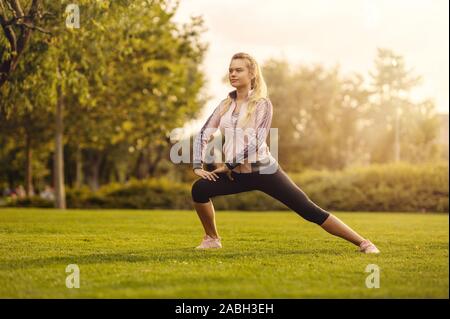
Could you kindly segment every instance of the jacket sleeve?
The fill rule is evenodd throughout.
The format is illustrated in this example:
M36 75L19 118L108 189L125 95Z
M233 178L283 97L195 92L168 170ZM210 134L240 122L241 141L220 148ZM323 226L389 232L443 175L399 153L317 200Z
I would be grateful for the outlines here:
M248 157L256 152L265 141L268 135L271 125L273 113L273 107L269 99L265 99L257 105L256 110L256 137L252 136L247 144L244 148L244 150L239 153L233 158L232 162L226 162L225 164L230 170L242 164Z
M223 103L223 100L216 108L213 112L209 117L194 139L193 150L193 168L194 170L198 168L203 168L204 159L205 155L205 150L210 137L216 132L219 126L221 116L220 115L221 108Z

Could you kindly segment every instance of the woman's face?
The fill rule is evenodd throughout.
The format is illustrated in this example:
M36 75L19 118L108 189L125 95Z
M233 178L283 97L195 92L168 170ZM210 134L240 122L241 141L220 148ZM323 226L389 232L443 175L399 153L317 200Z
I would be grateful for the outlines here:
M233 59L230 64L229 69L229 80L231 85L236 88L250 86L253 76L250 72L244 59Z

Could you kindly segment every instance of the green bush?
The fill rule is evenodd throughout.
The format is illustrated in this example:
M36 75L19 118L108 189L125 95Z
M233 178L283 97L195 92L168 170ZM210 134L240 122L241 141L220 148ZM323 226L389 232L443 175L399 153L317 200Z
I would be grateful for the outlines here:
M4 201L6 202L2 205L4 206L11 207L33 207L46 208L50 208L54 207L54 202L49 200L44 199L38 196L32 196L27 198L13 199L9 198Z
M186 184L176 183L164 178L157 179L137 180L132 180L124 185L114 183L101 187L96 193L92 193L89 189L75 189L68 192L68 196L67 203L68 207L85 208L114 208L147 209L188 209L192 208L190 201L190 186Z
M448 162L416 165L406 163L384 164L373 165L364 167L352 167L342 171L308 170L300 174L288 174L295 184L299 186L314 203L327 210L346 211L394 211L417 212L448 212L449 206L449 171ZM119 208L142 209L193 209L191 194L192 183L177 183L165 178L156 178L144 180L132 180L125 184L112 183L104 186L94 193L87 187L66 190L67 208ZM284 204L259 191L253 191L233 195L212 197L215 208L221 210L289 210ZM53 203L43 200L37 196L33 198L6 203L10 206L22 206L53 207Z
M423 211L448 212L448 199L449 191L448 184L449 172L448 163L434 163L415 165L399 162L401 163L372 165L367 167L355 167L336 172L325 171L321 172L310 172L296 176L291 176L296 183L306 192L311 199L322 207L327 209L353 211Z

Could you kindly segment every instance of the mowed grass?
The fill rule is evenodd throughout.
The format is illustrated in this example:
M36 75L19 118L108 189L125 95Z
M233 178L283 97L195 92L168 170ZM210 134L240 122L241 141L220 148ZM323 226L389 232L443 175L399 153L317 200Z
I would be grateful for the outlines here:
M307 222L293 212L245 212L217 211L216 219L224 247L220 250L199 251L192 248L200 243L203 232L195 211L149 210L145 211L127 210L90 210L0 209L0 298L449 298L449 223L447 214L365 213L334 213L357 231L374 242L382 252L380 256L357 253L357 247L324 231L317 225ZM67 264L77 264L80 270L80 288L66 288ZM365 283L369 273L365 271L367 264L377 264L380 270L380 287L369 289Z

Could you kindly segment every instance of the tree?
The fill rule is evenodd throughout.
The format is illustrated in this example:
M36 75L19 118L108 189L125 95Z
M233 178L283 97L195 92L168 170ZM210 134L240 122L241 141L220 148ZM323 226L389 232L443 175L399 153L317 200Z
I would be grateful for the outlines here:
M421 83L422 77L414 75L412 70L407 68L403 57L388 49L379 48L375 62L375 71L370 73L373 89L371 97L372 107L369 115L372 119L370 130L377 133L368 136L371 147L371 161L376 162L398 161L402 160L411 161L417 161L417 154L424 151L423 147L430 150L434 149L430 145L426 146L422 143L433 144L433 136L436 136L438 127L436 123L437 119L434 109L434 103L430 101L413 102L410 97L412 89ZM419 133L427 136L426 141L417 144L416 129L428 131ZM426 151L425 157L434 156Z
M56 17L45 25L51 35L40 35L32 39L47 44L46 49L39 53L33 45L25 58L34 58L40 53L43 60L51 63L28 63L40 70L28 69L29 77L34 76L37 81L18 84L31 86L29 91L24 91L31 100L39 88L38 83L45 83L45 90L41 90L48 100L38 100L35 109L51 106L47 113L54 116L53 122L38 135L50 132L54 135L54 167L53 171L57 207L65 208L64 172L66 164L74 163L77 185L87 181L93 190L97 189L101 182L108 182L111 175L123 181L131 175L143 178L155 174L157 166L169 148L168 134L174 127L183 127L184 121L194 118L201 108L203 101L198 94L205 81L200 66L206 47L200 40L203 20L196 16L187 24L180 26L171 21L177 6L168 6L169 1L101 1L85 0L78 2L83 19L80 29L67 29L64 24L66 15L64 7L71 2L48 3L47 7ZM8 83L0 89L5 106L5 114L12 116L11 120L19 123L21 119L16 111L19 99L12 94L5 94L14 87ZM23 76L22 70L18 69L18 75Z
M0 0L0 23L4 37L0 37L0 88L5 83L16 68L31 38L32 32L36 30L44 33L48 33L48 31L39 26L39 22L52 14L43 10L41 0L32 0L28 10L23 8L23 3L28 1L10 0Z
M118 169L123 170L123 161L135 161L134 172L139 179L152 175L168 146L168 134L174 127L181 127L185 120L193 117L201 105L198 93L204 82L204 77L199 68L206 48L199 40L202 29L203 20L196 18L179 29L171 20L177 7L168 9L161 0L160 2L112 4L100 14L94 13L89 15L91 24L86 33L76 31L77 55L72 58L80 64L90 66L81 72L85 79L88 98L80 100L75 97L70 104L77 106L67 111L70 116L67 126L69 142L83 150L90 167L87 175L91 189L97 189L99 185L100 169L110 158L116 148L127 150L128 156L120 152L115 160Z
M44 152L48 145L51 133L47 128L49 127L51 118L50 107L52 98L50 93L51 87L47 81L41 80L47 76L47 66L51 63L45 53L48 48L48 44L44 41L36 38L30 41L30 52L22 58L24 63L19 64L15 73L11 74L8 82L0 90L2 98L0 103L3 111L0 115L0 132L5 135L14 136L16 143L16 147L22 145L24 149L25 183L26 192L28 196L33 195L33 151L39 151Z
M278 149L281 165L292 171L299 171L306 167L321 168L325 167L337 169L350 165L362 158L365 151L361 140L357 138L362 128L359 124L367 107L368 92L363 87L363 77L357 74L345 78L341 76L338 67L328 70L319 65L292 67L286 61L270 60L263 65L263 71L269 87L269 96L274 106L274 114L272 127L279 129L279 138Z

